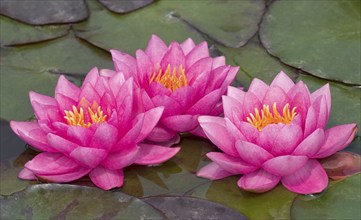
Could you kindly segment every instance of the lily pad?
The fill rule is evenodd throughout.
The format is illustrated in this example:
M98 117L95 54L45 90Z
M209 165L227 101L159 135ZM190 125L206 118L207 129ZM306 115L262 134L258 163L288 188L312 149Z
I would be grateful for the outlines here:
M108 192L92 187L87 187L61 184L42 184L29 187L24 191L15 194L10 196L0 197L1 205L1 219L165 219L161 213L146 203L134 197L118 192Z
M208 160L205 155L206 153L214 150L215 148L212 144L207 141L200 139L196 139L189 137L183 137L180 144L181 150L177 155L166 162L158 166L132 166L125 169L125 181L124 185L120 190L125 193L138 197L143 197L161 195L183 195L194 188L205 183L209 182L209 180L197 177L195 174L198 169L208 163Z
M87 7L84 0L75 0L69 1L49 0L45 1L33 0L21 1L5 0L1 0L0 14L5 15L12 18L29 24L36 25L67 23L78 22L87 18L88 16L88 12Z
M111 11L118 13L127 13L144 7L152 3L154 1L152 0L140 0L126 1L122 1L104 0L98 0L99 2Z
M189 197L164 197L159 196L155 197L148 197L141 200L151 205L159 210L163 212L168 219L180 220L184 219L195 220L203 219L222 220L233 220L237 219L240 220L244 220L248 219L245 216L234 210L217 203L212 202L205 200Z
M331 113L327 127L337 126L338 125L350 123L357 123L358 127L361 128L361 114L360 116L361 108L361 89L343 85L339 83L331 82L306 75L300 75L298 79L304 81L310 89L310 91L314 91L327 83L331 84L330 85L332 101ZM361 132L359 128L359 130L356 136L360 136Z
M269 84L271 83L274 78L280 71L283 71L294 80L297 76L298 70L282 63L276 58L273 57L267 53L260 43L257 35L244 46L240 48L233 48L225 47L220 45L216 45L216 48L225 56L228 63L232 65L240 66L240 70L236 77L237 82L244 87L247 88L253 79L253 78L257 78Z
M360 18L361 20L361 1L317 1L299 0L297 1L275 1L269 8L263 19L260 30L260 37L263 44L270 53L289 65L299 68L316 76L327 79L340 81L352 84L361 84L361 68L360 64L361 56L361 45L360 41L361 31Z
M320 195L302 196L301 195L296 198L292 206L292 219L338 219L361 219L361 214L360 210L361 204L361 174L357 174L344 180L334 184L330 186L328 190Z
M70 25L58 25L36 26L28 25L0 15L0 44L3 46L11 46L38 42L52 39L60 37L66 35L70 29Z
M250 219L290 219L290 210L293 199L297 196L297 194L290 192L281 185L279 185L272 190L262 194L258 194L247 192L238 188L237 183L239 177L234 176L204 184L185 194L191 196L201 198L216 202L232 208L239 211Z
M28 94L31 90L39 93L52 96L54 93L55 87L59 74L63 74L73 76L72 80L78 82L89 70L95 66L99 68L110 68L112 65L110 55L102 50L90 47L85 43L77 39L71 35L54 40L33 45L21 46L13 48L1 48L1 59L0 63L1 67L0 83L1 87L1 110L0 117L4 120L23 120L34 116L29 101Z
M329 177L330 178L336 180L343 179L356 173L361 172L361 156L358 154L347 152L338 152L326 158L321 159L321 163L323 167L326 171Z
M151 34L156 34L169 44L172 40L182 41L190 37L197 42L205 40L202 35L206 35L211 38L222 44L233 47L239 47L246 43L257 31L257 25L260 20L265 6L263 1L248 1L230 1L225 4L221 1L157 1L145 8L134 13L122 15L112 13L99 6L95 1L89 2L91 10L91 17L85 22L73 26L76 31L76 35L99 47L106 49L118 49L128 53L134 53L137 48L145 48Z

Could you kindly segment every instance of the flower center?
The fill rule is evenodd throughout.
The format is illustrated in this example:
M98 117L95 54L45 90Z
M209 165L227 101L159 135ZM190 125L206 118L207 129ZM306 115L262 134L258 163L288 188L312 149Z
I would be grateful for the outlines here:
M101 123L106 121L106 119L107 115L104 115L103 112L97 102L94 101L92 106L89 107L89 103L84 97L79 104L86 103L88 103L86 105L85 112L83 107L77 107L74 105L72 106L72 110L73 111L69 110L70 111L64 110L65 114L64 118L66 119L68 124L72 126L81 126L87 128L88 128L94 123Z
M185 74L185 69L184 69L181 64L178 68L173 68L173 71L171 71L171 67L169 63L165 72L161 69L160 68L159 72L155 72L153 73L149 83L156 82L157 82L161 84L168 89L173 92L177 89L188 85L188 80Z
M249 123L260 131L266 126L270 124L278 124L276 123L290 124L297 114L296 111L296 107L292 108L290 111L289 104L285 105L282 111L282 116L278 111L276 105L276 103L273 103L272 109L273 113L272 114L269 108L269 105L263 105L263 107L261 110L261 114L257 108L255 108L255 114L250 113L248 118L246 119Z

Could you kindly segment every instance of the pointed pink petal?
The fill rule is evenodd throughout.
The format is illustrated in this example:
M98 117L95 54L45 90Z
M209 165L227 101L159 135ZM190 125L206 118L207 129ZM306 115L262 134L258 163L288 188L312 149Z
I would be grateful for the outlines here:
M212 69L215 69L219 67L224 66L226 65L225 58L224 56L221 56L213 58L213 64Z
M27 143L39 150L43 151L54 152L54 151L49 145L47 142L46 135L42 130L38 124L39 123L33 122L22 122L10 121L10 126L13 131L23 140Z
M89 174L89 176L94 184L104 190L109 190L113 188L120 187L123 185L124 177L123 171L122 169L116 170L109 170L101 166L98 166L98 167L92 170Z
M85 84L83 84L83 87L79 96L80 99L84 98L88 100L91 104L94 101L98 103L100 102L100 95L93 86L89 83Z
M182 45L180 45L182 49L184 54L186 55L195 47L195 43L194 42L191 38L187 38L183 43L180 44Z
M185 62L186 62L184 54L180 46L177 42L173 42L170 46L166 53L164 55L160 63L161 67L164 71L166 70L168 65L170 65L171 69L171 72L174 68L178 69L179 66L182 65L184 69L185 67Z
M269 86L261 80L254 78L251 83L249 87L248 91L251 92L256 95L259 100L263 100L263 99L268 91L269 90Z
M163 84L156 82L151 82L153 83L149 84L148 92L151 97L153 96L160 95L170 96L172 93L170 89L166 88Z
M256 171L245 175L241 177L237 183L237 184L240 188L251 192L260 193L268 191L272 189L277 185L280 180L280 177L273 175L262 169L260 169Z
M164 107L156 107L144 113L144 120L142 128L139 135L136 139L135 141L136 143L140 142L145 139L158 123L158 122L161 117L164 110Z
M110 77L109 78L114 76L116 73L116 71L109 69L101 69L99 72L100 76L106 77Z
M236 122L238 118L238 120L242 119L242 104L237 100L229 96L222 96L223 110L225 117L229 118L232 122ZM239 114L235 115L233 115L233 111L234 113L235 111Z
M314 108L311 105L308 110L306 116L304 130L304 137L306 137L310 135L313 131L315 131L317 124L317 114Z
M177 132L187 132L191 130L192 130L199 125L197 118L199 118L197 116L193 115L176 115L174 116L167 117L163 119L162 118L162 123L166 126Z
M156 142L166 142L170 141L178 136L176 132L160 124L155 127L154 128L151 133L147 136L147 140L153 141Z
M200 177L209 179L214 180L222 179L226 177L234 175L234 174L228 172L221 167L216 163L214 162L212 162L203 167L197 172L197 176Z
M307 114L308 108L309 108L311 103L310 98L310 93L307 86L301 81L300 81L294 86L293 86L287 94L290 99L290 104L291 108L296 107L297 114L301 115L302 117L303 122L304 122Z
M320 96L312 103L312 107L313 107L316 113L317 117L317 123L316 128L325 128L326 125L329 118L327 102L326 101L326 97L324 96Z
M276 103L276 106L279 113L283 113L282 112L285 105L290 103L290 101L287 95L281 88L277 86L273 86L272 88L271 86L265 95L263 100L262 103L266 105L269 105L270 109L271 110L274 103ZM273 110L272 111L273 113Z
M95 87L96 84L99 78L99 72L97 67L92 68L88 73L87 73L85 78L82 84L83 84L83 86L87 84L88 83ZM84 87L80 88L83 89L83 88Z
M201 116L197 119L200 123L200 125L203 129L209 139L219 148L224 152L232 156L236 157L239 155L238 154L235 148L234 138L230 136L230 135L227 130L224 119L219 117L209 116Z
M162 117L166 117L175 115L180 114L181 106L177 101L170 97L163 95L158 95L154 97L153 96L152 100L155 106L164 106L164 111Z
M65 155L69 155L74 149L78 147L78 145L57 135L50 133L48 133L47 136L47 140L51 148L52 148L57 151L62 153Z
M262 165L263 169L274 175L279 176L286 176L292 174L305 165L308 160L308 156L301 156L283 155L285 156L281 156L275 157L267 161Z
M57 107L58 106L57 101L53 98L48 96L42 95L32 91L30 91L29 94L30 102L36 101L37 102L43 105L48 105Z
M229 135L233 140L234 144L237 140L246 140L246 139L237 127L227 118L225 118L225 123L227 131Z
M18 177L18 178L26 180L35 180L37 179L33 172L30 170L26 168L24 168L19 172Z
M325 97L325 100L327 104L327 112L328 116L330 114L331 106L331 96L329 83L328 83L322 87L311 94L311 101L312 103L318 99L318 97L323 96Z
M53 153L43 152L45 153L41 153L36 156L31 160L25 164L25 168L26 168L32 171L35 175L44 174L50 175L67 173L76 170L74 169L78 169L79 165L71 159L67 157L60 153Z
M217 90L215 90L208 94L203 97L191 107L190 108L187 112L187 114L195 114L204 115L209 113L221 99L221 90L219 89Z
M261 147L252 143L244 141L237 141L236 144L236 148L240 156L244 161L249 163L255 166L260 166L266 161L274 157L273 156L273 155L268 152Z
M226 171L233 174L246 174L254 171L257 170L257 167L247 163L243 161L239 158L235 157L222 153L214 152L209 152L211 153L207 153L207 157L211 159L212 161L216 163Z
M331 155L338 151L342 150L350 144L354 138L355 135L357 131L357 126L354 122L353 124L348 124L336 126L329 129L325 131L325 141L316 154L311 157L315 158L323 158Z
M254 114L255 110L255 108L260 109L262 108L262 104L258 98L253 93L249 92L247 92L244 97L243 104L243 117L245 121L246 121L249 116L250 113Z
M324 169L317 160L308 160L308 162L301 168L297 171L291 175L282 177L282 184L289 190L301 194L306 194L319 193L327 187L328 183L328 177Z
M143 51L138 49L136 52L137 71L137 78L141 86L142 85L146 83L149 83L149 80L151 76L155 71L155 67L151 60L151 58Z
M134 98L133 97L134 82L133 78L129 78L121 85L120 86L118 91L115 95L118 106L118 107L124 103L128 97ZM132 108L133 103L131 101L130 103L126 103L127 105L127 107ZM117 86L119 85L115 85L113 86ZM115 89L114 90L115 92Z
M183 112L183 110L189 109L198 99L198 97L193 94L196 94L197 92L197 88L194 88L190 86L184 86L172 92L171 97L173 99L181 105L182 110L181 112Z
M161 60L168 48L167 47L163 40L158 37L159 36L153 35L152 35L149 41L146 49L145 52L151 59L154 64L159 64Z
M244 99L246 94L241 88L237 88L232 86L228 86L227 89L227 96L231 97L238 101L239 102L243 102Z
M208 46L207 42L204 41L195 47L187 54L186 59L186 67L190 67L191 66L196 62L202 58L209 57L209 53Z
M67 96L61 95L63 94L58 93L57 95L56 93L56 97L55 95L57 101L59 105L59 109L60 109L62 114L64 114L64 110L71 110L72 112L72 106L77 106L78 103L72 99Z
M79 126L69 126L66 134L67 139L72 142L82 146L88 146L94 133L94 130L92 129L86 128Z
M147 144L155 144L166 147L170 147L176 144L180 143L181 138L180 135L177 134L172 137L173 138L168 138L167 140L163 141L153 141L149 139L144 140L142 143Z
M96 167L107 155L107 153L105 150L101 149L94 148L84 147L79 146L71 152L69 156L75 161L82 165L82 166L92 168Z
M325 136L324 131L323 129L316 129L316 130L302 141L296 148L292 154L295 155L304 155L310 157L311 157L318 152L320 148L323 144L325 140Z
M93 147L103 149L107 151L108 150L112 148L117 141L118 139L118 132L117 128L113 126L106 122L102 122L96 130L90 142L90 147Z
M237 125L239 129L247 140L252 143L257 143L258 135L259 135L259 131L249 123L247 122L241 121L241 122L237 124Z
M110 50L112 56L112 60L115 62L121 62L125 64L130 68L133 73L136 73L137 67L136 59L128 54L124 53L123 53L120 51L112 49L113 50ZM120 72L122 71L120 70L116 70Z
M58 80L57 85L55 91L55 95L59 93L72 99L75 101L78 101L79 99L80 89L76 86L70 82L62 75L61 75Z
M179 152L180 148L178 147L172 147L172 148L155 145L140 144L139 147L139 151L138 156L135 162L137 164L145 165L158 164L162 163L168 160Z
M231 66L229 71L227 75L225 80L224 81L221 86L222 90L222 94L223 93L228 90L225 88L231 85L230 84L234 81L234 80L236 76L237 75L240 68L241 67L233 67Z
M64 120L63 119L62 113L60 111L58 106L48 105L44 105L35 101L34 101L31 103L34 110L34 113L37 119L40 120L60 121Z
M282 88L283 91L287 93L295 84L294 83L282 70L274 79L271 84L270 86L273 87L273 86L277 86L281 88Z
M132 125L128 131L120 140L113 148L112 150L116 151L121 149L127 146L132 145L135 143L136 143L136 139L137 139L142 129L144 121L144 113L143 113L141 114L140 114L133 120Z
M115 73L109 80L108 82L112 92L114 95L115 97L119 92L120 88L124 85L126 80L125 81L125 76L121 73ZM127 82L132 84L132 81L133 80L130 80L131 82Z
M114 151L110 153L109 154L102 162L101 164L106 168L112 170L117 170L129 166L134 163L138 156L139 148L138 146L134 145L132 146L128 146L125 148L119 151Z
M226 91L227 87L227 85L223 87L222 85L228 76L229 73L231 68L228 66L222 66L218 68L212 70L209 77L206 88L206 93L208 93L216 89L222 88L222 90Z
M50 175L46 174L38 174L35 176L40 177L40 178L49 182L56 182L60 183L65 182L71 182L75 180L79 179L87 174L91 171L91 169L82 167L80 167L68 173Z
M196 127L194 130L188 132L196 136L201 137L206 139L208 138L207 135L206 135L201 127L201 126Z
M211 72L212 70L212 62L213 62L212 58L208 57L207 57L199 60L190 67L187 67L186 72L189 84L192 85L193 81L197 78L200 73L207 72Z
M197 93L195 93L199 96L203 96L203 93L204 95L206 90L210 85L209 81L211 77L211 71L203 71L193 77L192 80L189 81L189 86L190 86L197 90Z

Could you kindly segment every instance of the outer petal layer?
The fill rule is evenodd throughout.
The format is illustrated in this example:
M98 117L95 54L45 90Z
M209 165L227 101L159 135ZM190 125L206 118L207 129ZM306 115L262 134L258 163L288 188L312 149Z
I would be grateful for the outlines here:
M120 187L123 185L124 177L123 170L109 170L101 166L98 166L89 173L89 176L94 184L99 187L105 190L108 190L113 188Z
M230 176L235 175L225 170L220 166L216 163L213 162L209 164L200 169L197 173L197 176L213 180L216 180L224 178Z
M178 147L168 148L170 147L164 147L156 145L141 144L140 143L139 148L140 146L137 160L134 162L137 164L145 165L156 164L162 163L169 159L179 152L180 148Z
M253 192L260 193L268 191L274 188L278 183L280 179L280 177L273 175L262 169L258 169L260 170L245 175L241 177L237 183L239 187L245 190Z

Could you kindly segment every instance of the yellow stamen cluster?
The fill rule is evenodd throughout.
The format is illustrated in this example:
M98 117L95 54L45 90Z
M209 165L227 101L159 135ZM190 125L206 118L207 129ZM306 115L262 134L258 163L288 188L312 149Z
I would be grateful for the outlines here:
M94 103L93 106L96 105L98 106L95 111L89 107L87 108L89 116L91 120L91 123L90 121L86 123L85 120L84 114L84 110L81 106L79 109L75 106L73 104L72 109L74 111L70 111L64 110L65 114L64 118L66 119L68 124L74 126L81 126L87 128L88 128L94 123L101 123L105 121L107 116L108 115L104 115L102 111L100 105L99 107L97 103Z
M168 89L173 92L177 89L188 85L188 80L185 74L185 70L182 66L181 64L178 69L178 70L174 67L172 73L171 71L171 67L169 63L166 70L163 74L163 72L161 68L158 73L154 72L151 78L149 83L156 82L160 83L161 84Z
M263 105L263 107L260 112L256 107L255 110L255 114L250 113L248 118L246 119L249 123L260 131L266 126L270 124L276 124L281 123L286 124L290 124L297 114L296 111L296 107L294 107L291 111L288 103L283 107L282 116L278 111L275 103L274 102L272 108L273 112L272 114L269 108L269 105Z

